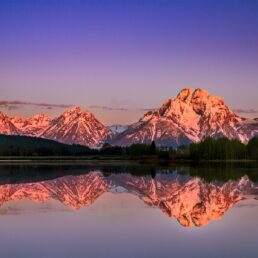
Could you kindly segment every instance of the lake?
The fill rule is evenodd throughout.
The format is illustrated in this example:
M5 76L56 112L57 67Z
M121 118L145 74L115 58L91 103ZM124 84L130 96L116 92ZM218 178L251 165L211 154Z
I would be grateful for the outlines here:
M258 170L257 166L235 165L225 167L213 166L192 167L186 166L157 167L148 165L126 164L114 164L68 165L32 164L16 165L8 164L0 166L0 257L48 258L115 257L258 257Z

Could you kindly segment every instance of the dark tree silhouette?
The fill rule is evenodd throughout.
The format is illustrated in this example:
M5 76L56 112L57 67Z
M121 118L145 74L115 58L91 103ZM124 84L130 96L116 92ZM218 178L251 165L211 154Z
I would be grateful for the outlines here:
M156 153L156 145L154 141L153 140L150 146L150 150L149 154L151 155L155 155Z

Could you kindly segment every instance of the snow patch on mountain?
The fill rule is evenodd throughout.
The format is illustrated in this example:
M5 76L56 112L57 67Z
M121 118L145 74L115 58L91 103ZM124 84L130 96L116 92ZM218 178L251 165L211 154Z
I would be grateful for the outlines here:
M109 126L109 128L113 135L115 135L121 133L125 131L129 128L129 125L124 125L117 124Z

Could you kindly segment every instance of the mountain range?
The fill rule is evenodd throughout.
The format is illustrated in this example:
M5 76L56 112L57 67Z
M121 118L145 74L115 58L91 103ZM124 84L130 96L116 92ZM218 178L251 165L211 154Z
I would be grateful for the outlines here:
M214 137L226 137L230 139L237 139L245 143L258 134L258 123L257 119L246 119L239 116L235 113L226 105L221 97L211 95L208 91L201 89L185 88L180 92L176 98L170 98L159 108L153 111L149 111L134 124L126 126L120 125L106 126L98 120L91 112L82 110L80 107L74 107L66 111L58 117L53 119L46 115L42 114L26 119L19 117L9 117L0 111L0 134L32 136L49 139L68 144L75 144L86 145L90 147L100 146L103 142L108 142L113 145L126 146L136 143L143 143L148 144L155 140L157 146L176 146L193 142L198 142L209 136Z

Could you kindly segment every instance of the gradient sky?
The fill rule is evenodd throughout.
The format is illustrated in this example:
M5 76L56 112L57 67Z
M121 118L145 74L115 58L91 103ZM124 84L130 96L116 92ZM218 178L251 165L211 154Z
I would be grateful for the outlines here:
M231 108L247 110L243 116L258 116L258 113L248 115L250 109L258 110L258 1L254 0L208 0L173 0L137 0L103 1L95 0L82 1L34 0L0 0L0 100L5 101L17 100L22 102L76 105L91 110L104 124L136 122L146 109L158 107L169 97L175 97L183 87L205 88L213 94L222 96ZM17 105L9 105L0 109L12 115L17 114L28 115L45 112L54 116L64 111L65 107L25 105L17 109Z

